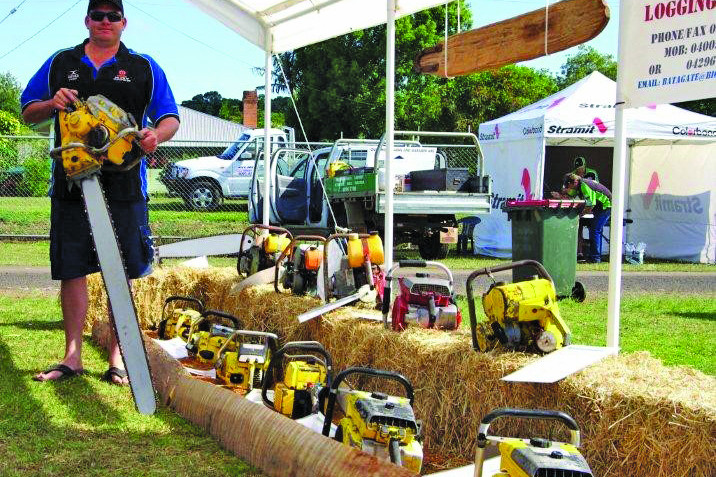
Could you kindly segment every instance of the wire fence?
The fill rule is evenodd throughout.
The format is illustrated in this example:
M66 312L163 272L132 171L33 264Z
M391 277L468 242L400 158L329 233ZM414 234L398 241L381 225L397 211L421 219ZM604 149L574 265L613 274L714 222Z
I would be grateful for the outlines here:
M241 232L248 225L247 197L256 157L263 154L262 139L253 142L171 141L159 147L157 151L146 158L148 202L150 225L155 236L169 239ZM52 166L49 154L54 138L46 136L0 136L0 237L7 239L41 239L49 236L50 201L47 195ZM435 167L466 168L475 174L479 157L476 147L460 145L437 145L440 160L436 160ZM332 145L328 143L296 143L289 146L300 150L325 151ZM277 142L271 149L288 146L285 142Z

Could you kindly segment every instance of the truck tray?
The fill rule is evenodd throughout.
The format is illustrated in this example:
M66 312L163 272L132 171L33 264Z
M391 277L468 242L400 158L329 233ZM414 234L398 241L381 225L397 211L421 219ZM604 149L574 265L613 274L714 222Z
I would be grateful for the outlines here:
M468 168L445 168L437 169L416 171L410 172L411 186L411 191L424 191L428 190L443 191L477 192L478 185L476 179L470 177Z

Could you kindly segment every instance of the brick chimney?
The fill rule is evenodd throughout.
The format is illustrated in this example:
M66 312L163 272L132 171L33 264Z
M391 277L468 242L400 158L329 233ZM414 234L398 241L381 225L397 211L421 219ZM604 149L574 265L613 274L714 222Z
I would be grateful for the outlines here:
M257 120L258 98L256 90L252 91L243 91L243 122L244 126L251 128L257 128Z

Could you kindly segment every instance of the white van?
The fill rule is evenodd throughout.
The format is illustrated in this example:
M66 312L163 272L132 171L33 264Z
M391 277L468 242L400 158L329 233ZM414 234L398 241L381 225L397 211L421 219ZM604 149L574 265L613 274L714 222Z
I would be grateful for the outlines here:
M244 198L248 196L255 161L258 153L263 155L264 129L255 129L244 133L221 154L179 161L168 165L160 175L160 181L164 184L171 195L181 196L188 207L194 210L213 210L222 204L224 198ZM294 133L292 128L270 129L271 151L294 145Z

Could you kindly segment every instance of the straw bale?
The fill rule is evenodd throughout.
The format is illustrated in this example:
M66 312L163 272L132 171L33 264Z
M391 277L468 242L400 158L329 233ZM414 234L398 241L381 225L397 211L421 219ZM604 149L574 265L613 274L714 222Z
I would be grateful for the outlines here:
M581 426L584 453L596 475L661 477L684 475L702 477L716 475L716 462L713 457L716 446L716 379L686 366L668 367L645 352L624 354L609 358L557 383L548 385L503 382L501 378L535 359L534 355L504 352L476 353L471 348L469 334L463 331L452 333L412 328L400 334L384 330L381 325L352 317L351 308L344 308L302 325L294 318L300 313L320 304L318 300L277 294L268 286L246 289L235 297L227 294L236 279L236 272L219 269L205 271L170 269L156 272L148 279L138 281L134 289L142 325L156 323L165 296L183 293L203 296L210 306L239 315L247 328L275 332L283 341L312 339L322 342L332 354L337 370L352 366L367 366L400 372L413 382L415 390L415 413L424 422L426 452L456 457L455 462L472 460L479 421L490 410L504 406L563 410L573 416ZM497 420L489 432L500 435L528 436L541 435L565 441L568 435L560 425L535 421ZM101 298L91 304L92 316L98 316ZM391 392L401 392L396 386L382 384L380 389ZM356 386L377 386L358 379Z

